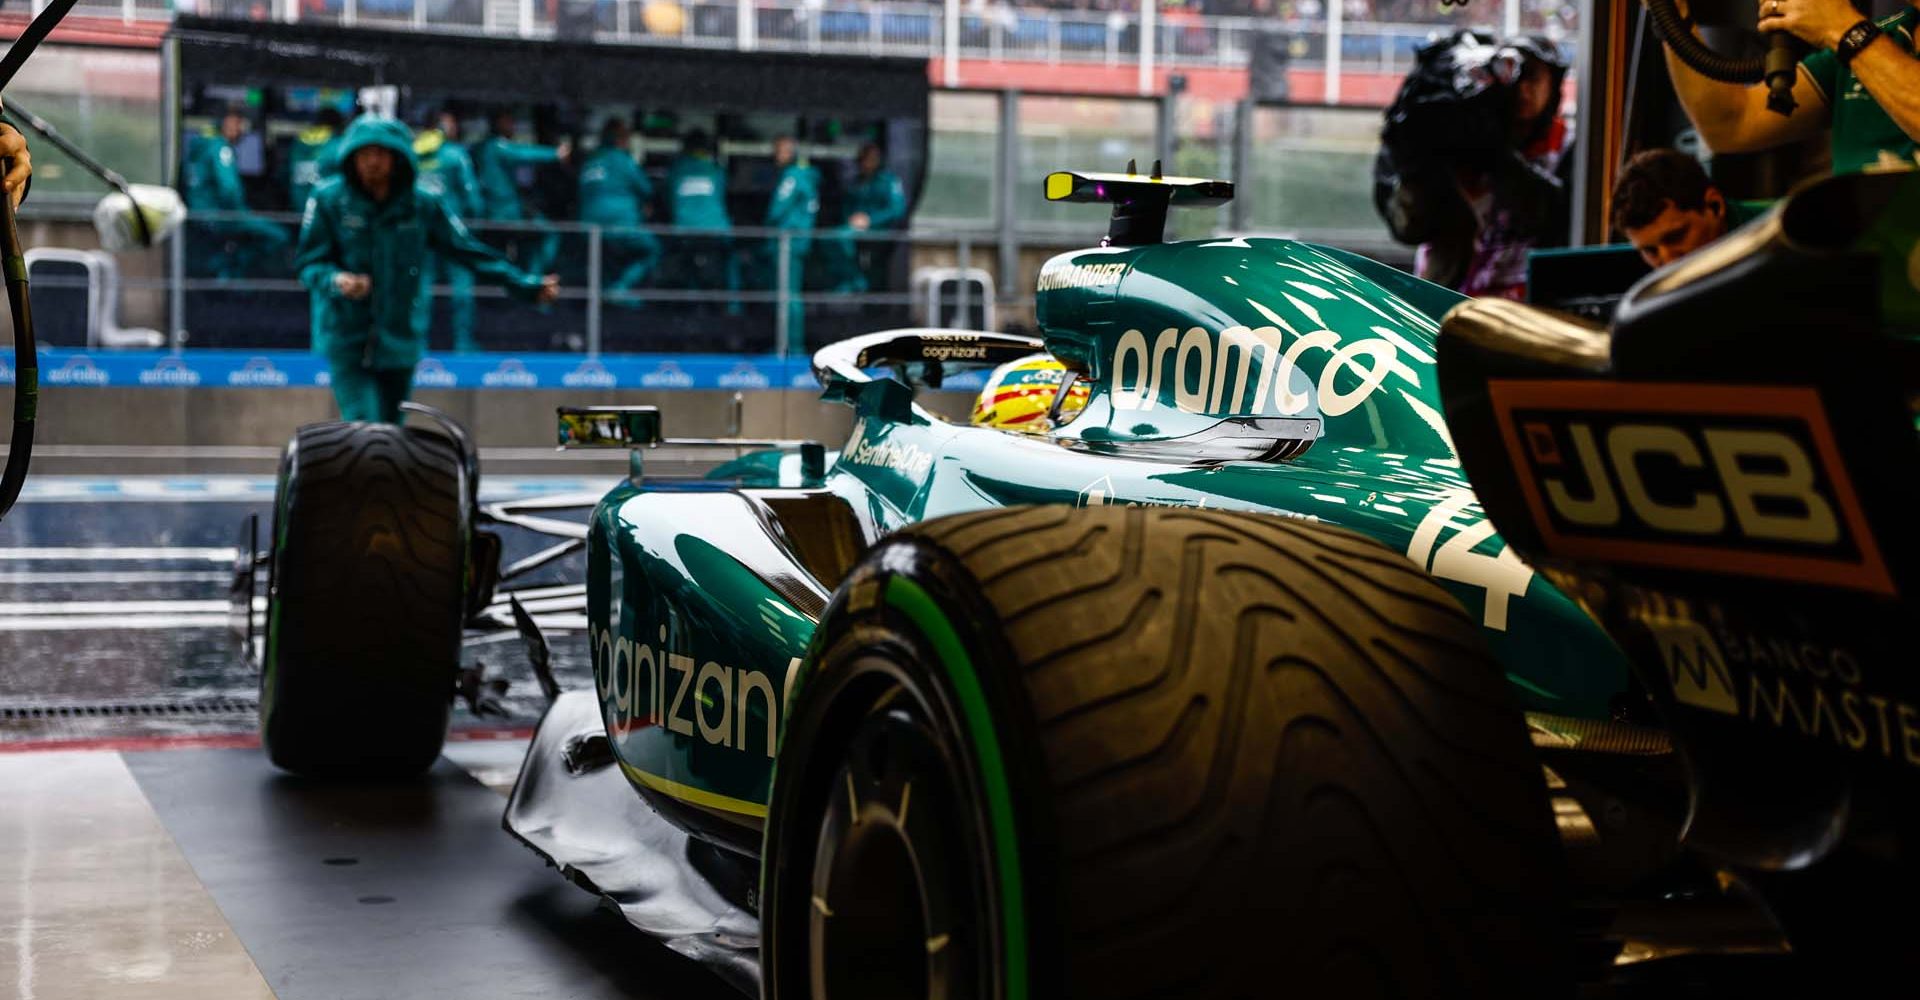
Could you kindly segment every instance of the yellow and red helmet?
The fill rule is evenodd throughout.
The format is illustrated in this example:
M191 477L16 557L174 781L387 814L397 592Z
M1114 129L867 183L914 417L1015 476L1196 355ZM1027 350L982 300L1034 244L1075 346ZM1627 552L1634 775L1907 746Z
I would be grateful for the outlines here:
M1048 415L1066 375L1066 367L1050 355L1036 354L1000 366L991 373L972 410L971 421L974 425L1030 433L1042 433L1050 429ZM1077 380L1069 390L1068 398L1061 407L1062 421L1084 408L1088 397L1088 384Z

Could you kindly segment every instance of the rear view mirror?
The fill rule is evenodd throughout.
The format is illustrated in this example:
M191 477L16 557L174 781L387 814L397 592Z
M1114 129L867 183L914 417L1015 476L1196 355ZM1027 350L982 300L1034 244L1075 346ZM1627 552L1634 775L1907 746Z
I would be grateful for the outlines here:
M598 406L594 407L561 407L557 409L558 423L558 446L564 449L602 448L630 448L657 445L661 440L661 420L657 406Z

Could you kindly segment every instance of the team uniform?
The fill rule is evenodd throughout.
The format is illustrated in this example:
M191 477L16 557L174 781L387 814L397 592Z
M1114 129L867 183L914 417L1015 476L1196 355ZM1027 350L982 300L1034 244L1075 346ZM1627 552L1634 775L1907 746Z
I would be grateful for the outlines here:
M625 292L640 285L651 273L662 255L659 238L642 228L645 224L644 208L655 196L651 181L625 149L602 148L589 155L582 164L578 182L581 221L602 227L602 248L609 265L602 270L604 288L610 292Z
M423 356L428 331L418 301L426 295L426 263L429 253L437 253L507 287L510 292L532 301L539 293L541 277L517 268L472 235L440 195L416 183L418 167L408 129L394 120L362 118L349 127L342 144L343 160L363 146L378 145L397 155L392 193L384 202L375 202L347 173L319 186L307 204L296 262L300 278L315 299L315 347L328 361L332 387L344 420L399 422L399 404L409 396L413 368ZM335 286L335 276L344 272L368 275L371 293L358 301L344 297Z
M1833 49L1823 49L1807 55L1801 62L1801 69L1825 99L1832 114L1831 131L1832 168L1835 174L1882 169L1912 169L1920 165L1920 143L1901 129L1849 68L1841 64ZM1916 45L1916 32L1920 30L1920 10L1908 5L1895 14L1875 21L1885 36L1911 56L1920 58Z
M449 210L459 219L479 218L483 208L477 178L471 158L465 148L448 140L442 131L431 129L423 132L414 139L413 146L419 164L418 185L440 196ZM429 287L445 282L449 287L450 322L453 348L456 353L468 353L478 349L473 333L474 315L474 276L472 270L437 253L427 257L426 282ZM421 296L418 307L424 313L422 328L431 326L432 298L430 294Z

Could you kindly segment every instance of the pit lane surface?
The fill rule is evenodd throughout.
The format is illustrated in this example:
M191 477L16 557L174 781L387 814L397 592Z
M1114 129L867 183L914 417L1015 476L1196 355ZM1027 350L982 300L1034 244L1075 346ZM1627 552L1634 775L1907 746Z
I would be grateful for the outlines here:
M267 476L140 476L136 477L41 477L29 482L20 503L0 527L0 664L0 745L26 742L49 746L74 740L230 735L253 732L258 674L244 662L228 632L228 588L243 518L258 513L264 545L275 483ZM456 704L455 728L526 728L536 722L543 703L517 641L507 640L470 646L463 659L509 679L505 718L478 719ZM576 477L504 477L483 483L482 502L603 490L611 481ZM585 684L591 674L580 632L556 630L549 635L562 683ZM576 554L533 573L515 585L545 588L576 587L584 573L584 556ZM550 546L553 541L516 527L500 525L506 563Z
M105 996L319 999L444 995L693 998L735 995L705 972L641 936L500 831L500 815L530 729L544 704L516 640L471 644L463 658L509 680L505 717L478 718L458 702L446 757L424 781L371 787L302 781L275 773L256 749L257 674L240 656L227 628L227 590L242 518L271 509L272 476L36 477L0 530L0 791L0 852L9 888L0 892L0 994L32 1000ZM482 501L605 490L607 478L492 477L482 485ZM560 628L548 633L563 686L591 683L583 636ZM548 588L575 586L584 569L577 553L517 583ZM502 525L506 562L545 549L553 540ZM342 719L341 740L351 739L354 720Z

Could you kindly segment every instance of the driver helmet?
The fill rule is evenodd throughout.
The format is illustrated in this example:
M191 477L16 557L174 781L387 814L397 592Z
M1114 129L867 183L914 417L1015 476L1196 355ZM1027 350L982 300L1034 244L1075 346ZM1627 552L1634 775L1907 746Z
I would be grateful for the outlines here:
M972 410L971 421L973 425L1029 433L1043 433L1051 427L1048 416L1067 371L1063 364L1048 354L1036 354L998 366L990 374ZM1061 409L1063 422L1086 406L1089 390L1085 381L1075 381Z

